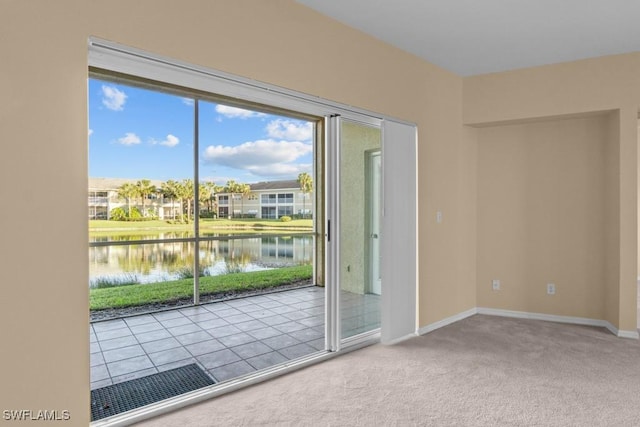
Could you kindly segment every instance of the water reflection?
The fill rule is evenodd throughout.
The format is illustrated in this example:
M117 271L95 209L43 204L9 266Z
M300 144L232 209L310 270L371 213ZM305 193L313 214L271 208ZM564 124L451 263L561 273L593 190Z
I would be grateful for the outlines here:
M180 239L193 238L195 235L193 231L173 231L169 232L154 233L126 234L104 234L99 232L90 234L89 243L112 242L143 241L146 240L161 240ZM239 238L243 235L236 232L211 232L201 231L200 236L204 238L213 237L218 237ZM252 231L247 233L253 236L261 236L268 237L272 234L256 231ZM294 236L286 236L290 237Z
M195 242L163 242L158 243L89 247L90 267L90 282L104 278L116 278L134 275L140 283L148 283L171 280L187 277L185 272L192 271L195 254ZM312 263L312 236L301 236L236 238L200 242L200 258L201 274L210 275L218 275L234 272L253 271ZM156 235L145 239L144 236L128 236L130 240L144 240L164 238ZM106 241L115 241L114 236L109 236ZM117 236L126 241L126 236ZM103 241L101 237L93 241Z

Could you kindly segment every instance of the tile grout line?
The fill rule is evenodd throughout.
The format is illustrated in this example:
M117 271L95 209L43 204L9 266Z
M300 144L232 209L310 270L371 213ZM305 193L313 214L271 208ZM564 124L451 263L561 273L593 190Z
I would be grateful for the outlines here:
M151 357L151 354L158 353L154 351L148 352L139 339L138 334L133 331L132 328L139 325L130 325L123 319L124 325L132 335L136 343L142 350L143 355L150 361L153 369L159 372L160 368L163 366L189 359L196 361L200 367L217 381L218 381L212 371L228 366L235 363L243 362L253 369L258 371L258 365L253 365L249 360L272 353L282 358L286 361L294 359L301 356L294 354L288 357L281 351L298 346L304 346L315 351L320 351L312 343L323 338L324 334L320 337L308 338L296 338L290 332L306 331L322 333L323 329L324 320L316 325L301 323L302 321L320 316L322 313L317 313L317 307L324 307L324 294L318 297L311 295L305 298L301 296L302 292L295 292L297 295L288 295L282 298L273 298L272 295L262 295L263 298L256 302L250 302L240 305L231 305L224 302L203 304L204 311L214 315L215 319L207 319L200 321L193 319L200 313L193 311L188 314L181 311L196 308L192 307L176 309L178 315L165 320L166 321L181 318L185 318L189 321L183 325L178 325L174 327L169 327L162 323L162 321L155 317L154 313L148 313L154 321L141 324L142 325L157 322L160 326L160 330L166 333L168 337L150 341L144 343L152 342L170 338L176 341L178 345L165 350L182 349L191 356L187 358L158 365ZM226 322L228 326L235 326L239 324L251 322L257 322L261 325L260 328L243 329L237 328L239 332L235 332L221 337L216 337L208 331L217 329L220 326L215 326L210 329L204 329L200 324L209 320L220 319L223 321L227 320L217 314L225 310L236 310L228 317L244 315L252 319L237 323L230 323ZM209 340L205 339L187 344L178 339L178 336L199 333L203 332L221 344L223 348L212 352L197 356L187 349L187 346ZM225 349L230 351L238 360L208 369L201 364L199 357L214 353ZM269 351L245 358L233 348L256 343L264 345ZM237 345L229 346L219 339L236 334L245 334L250 336L253 340L249 342ZM291 345L277 349L263 341L272 338L282 338L287 337L297 342ZM371 304L354 304L352 309L357 307L358 313L351 318L356 318L367 314L371 311L375 311L375 306ZM280 333L266 338L258 338L250 333L257 330L269 328ZM168 329L175 328L179 328L188 325L196 325L198 330L179 335L175 335ZM287 332L277 327L285 324L296 324L302 327L293 331ZM273 317L278 316L286 321L273 324L263 322L262 319ZM95 332L95 328L91 325L102 357L104 360L104 352L103 347ZM109 380L113 382L113 377L105 359L104 364L107 369ZM294 312L303 313L304 317L293 316L294 318L289 317L286 315ZM210 310L208 306L212 307L217 304L225 304L222 307L218 306L218 310L214 311ZM257 310L246 311L241 308L254 305ZM294 310L287 311L283 313L277 311L282 308L293 308ZM259 311L263 312L258 318L251 314ZM143 370L141 370L122 375L134 374Z

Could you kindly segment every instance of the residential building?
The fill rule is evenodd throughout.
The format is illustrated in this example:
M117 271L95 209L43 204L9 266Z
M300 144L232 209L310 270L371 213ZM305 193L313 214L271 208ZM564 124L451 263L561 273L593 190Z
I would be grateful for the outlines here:
M218 217L222 218L231 217L249 217L267 219L276 219L284 216L304 218L310 218L313 211L313 200L312 193L301 192L298 180L281 180L255 183L250 185L250 192L246 194L219 193L217 197L218 207Z
M102 219L110 219L112 210L116 208L121 208L126 209L128 204L127 200L119 195L119 189L124 183L136 184L136 180L121 178L103 178L89 177L89 191L88 198L89 220ZM172 199L165 199L159 191L147 195L144 205L145 214L151 214L161 219L170 218L180 213L181 209L181 204L178 200ZM143 209L141 197L134 197L129 202L130 205L139 209L141 213ZM161 187L162 181L158 180L150 180L150 184L154 186L158 191Z
M314 203L312 193L305 193L301 191L297 180L281 180L250 184L250 193L243 194L220 193L214 196L217 203L217 217L222 218L234 217L239 218L277 219L284 216L303 218L311 218ZM135 184L136 180L121 178L100 178L90 177L88 199L89 219L110 219L112 209L117 208L127 208L127 201L119 195L118 189L124 184L129 183ZM182 201L165 197L158 191L147 196L145 200L145 212L161 219L173 219L183 211ZM142 200L138 197L130 199L130 205L142 211ZM160 189L163 181L155 180L150 180L152 185Z

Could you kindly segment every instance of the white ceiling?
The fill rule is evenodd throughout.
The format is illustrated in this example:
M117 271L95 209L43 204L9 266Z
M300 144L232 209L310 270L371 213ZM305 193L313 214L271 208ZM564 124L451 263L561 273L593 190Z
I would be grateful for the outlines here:
M296 0L300 3L462 76L467 76L621 53L640 51L640 0Z

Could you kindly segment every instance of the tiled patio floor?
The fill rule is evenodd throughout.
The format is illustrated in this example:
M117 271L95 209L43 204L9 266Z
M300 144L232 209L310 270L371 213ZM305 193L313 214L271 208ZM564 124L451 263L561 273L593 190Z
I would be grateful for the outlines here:
M324 328L324 287L307 287L287 291L266 294L137 316L93 323L90 330L91 354L91 388L94 389L189 364L196 363L219 383L223 381L325 349ZM346 294L342 301L343 328L349 336L379 326L379 296Z

